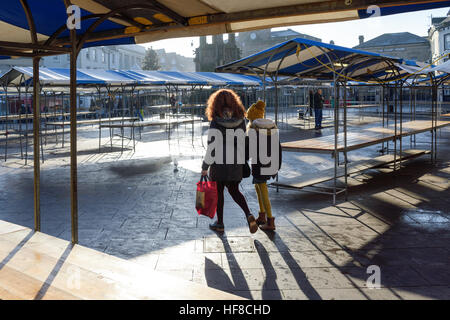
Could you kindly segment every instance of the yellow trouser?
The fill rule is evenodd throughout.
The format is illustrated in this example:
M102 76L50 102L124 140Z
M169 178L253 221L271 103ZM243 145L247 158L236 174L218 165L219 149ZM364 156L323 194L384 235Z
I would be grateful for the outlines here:
M271 204L269 199L268 190L267 184L265 182L263 183L255 184L255 187L260 208L260 212L265 212L267 215L267 217L272 218Z

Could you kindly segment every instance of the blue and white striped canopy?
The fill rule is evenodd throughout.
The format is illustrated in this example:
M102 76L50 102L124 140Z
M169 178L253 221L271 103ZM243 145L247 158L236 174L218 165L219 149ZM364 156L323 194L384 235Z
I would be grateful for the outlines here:
M397 64L407 63L411 65L417 65L411 61L403 61L402 59L340 46L299 38L285 42L250 56L217 68L215 71L245 74L265 74L269 76L288 76L306 79L325 80L347 80L363 82L387 82L403 78L408 75L407 71L397 66Z
M199 85L206 86L260 86L262 82L258 77L245 75L229 74L218 74L211 72L186 72L164 71L132 70L113 70L91 69L77 69L77 86L102 85L120 86L139 85L145 85L156 86L160 85L185 86ZM30 84L33 76L33 69L30 67L15 67L0 77L0 86L21 86ZM62 68L45 68L41 67L39 74L40 84L48 86L64 86L69 84L70 76L70 70Z
M0 77L0 86L21 86L30 84L33 77L33 67L14 67ZM40 83L44 85L67 85L70 80L70 70L61 68L40 68L40 73L39 75ZM106 84L106 82L100 79L85 73L78 69L77 72L77 82L79 85L96 84Z
M220 74L212 72L190 72L168 71L159 71L139 70L121 71L118 72L134 78L137 84L148 85L184 85L215 86L259 86L263 83L258 77L254 76L231 74Z

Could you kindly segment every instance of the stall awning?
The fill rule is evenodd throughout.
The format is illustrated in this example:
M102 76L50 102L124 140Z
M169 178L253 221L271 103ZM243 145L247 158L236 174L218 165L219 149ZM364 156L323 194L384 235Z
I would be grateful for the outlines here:
M31 83L33 76L33 67L14 67L0 77L0 86L23 86ZM40 83L44 85L68 85L70 77L70 70L61 68L40 68L40 73L39 75ZM78 69L77 72L77 83L81 85L92 84L105 84L106 82L98 78L85 73Z
M258 86L262 84L262 81L254 76L238 75L230 73L222 74L211 72L200 72L196 73L207 78L210 83L214 85L219 85L223 82L229 85L244 86Z
M450 1L432 0L403 1L393 0L374 1L358 0L348 1L338 0L287 0L265 1L241 0L186 0L182 1L170 0L144 0L124 1L118 0L72 0L71 4L79 6L81 20L76 35L86 38L83 47L91 46L144 43L162 39L246 31L255 29L350 20L367 18L374 15L385 15L450 6ZM68 20L67 11L63 0L22 0L9 0L0 7L0 41L4 42L0 48L0 57L20 56L26 54L35 54L30 49L37 49L54 53L49 46L58 47L70 45L69 32L66 26ZM32 48L31 26L34 24L37 40ZM28 44L22 46L16 44Z
M186 86L198 85L207 86L257 86L261 85L261 81L258 77L253 76L230 74L218 74L211 72L187 72L165 71L131 70L113 70L91 69L77 69L77 81L78 87L97 85L124 86L138 85L141 86L161 85ZM31 67L15 67L0 77L0 86L21 86L30 84L33 76L33 71ZM46 86L55 86L68 85L70 78L70 70L61 68L45 68L41 67L39 75L40 83Z
M408 75L408 72L397 66L405 62L402 59L335 45L299 38L285 42L250 56L217 68L216 71L221 72L248 74L265 74L269 76L291 76L304 79L327 80L331 81L335 79L363 82L387 82L400 79Z
M398 64L397 66L402 69L412 74L420 74L424 75L426 74L438 72L443 73L450 74L450 60L448 60L438 65L426 65L404 64Z

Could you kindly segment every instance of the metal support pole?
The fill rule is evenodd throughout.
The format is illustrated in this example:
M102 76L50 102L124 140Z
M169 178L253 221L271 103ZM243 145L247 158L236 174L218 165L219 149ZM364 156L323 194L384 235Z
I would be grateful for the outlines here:
M403 118L403 85L404 84L400 83L400 125L400 137L399 144L400 142L399 148L400 146L399 157L399 167L401 170L402 161L402 157L403 147L402 143L403 125L402 126Z
M385 100L385 90L384 86L381 86L380 91L381 89L381 94L380 101L382 112L382 126L384 129L385 123L385 114L384 110ZM384 141L382 144L382 154L384 154L385 146Z
M4 159L6 163L7 160L8 140L9 133L8 130L8 126L9 104L7 86L7 84L4 89L5 91L5 100L6 106L5 104L6 109L5 128L5 154Z
M70 169L71 203L71 240L72 244L78 244L78 210L77 175L77 101L77 62L76 39L76 31L71 29L72 50L70 54L70 159Z
M431 124L432 124L430 132L431 134L431 146L430 144L431 151L431 155L430 159L432 164L434 163L434 140L433 133L434 135L433 126L433 117L434 111L433 113L434 103L434 90L433 79L431 74L429 74L430 78L431 90L431 110L430 108L431 116Z
M435 100L434 119L434 146L435 144L434 151L435 149L434 161L436 164L437 160L437 128L438 110L438 88L436 84L435 86Z
M436 128L437 124L437 95L438 93L437 86L436 82L435 82L432 74L430 74L430 78L432 79L431 85L432 83L432 96L431 113L432 127L431 131L432 135L431 134L432 140L432 163L434 164L436 163L437 155L437 132Z
M22 126L22 119L21 117L22 113L21 94L21 89L20 84L16 86L18 93L19 114L19 135L20 143L21 155L21 159L23 159L23 150L22 133L23 135ZM25 118L27 118L27 115L25 115ZM21 78L21 80L23 76L22 74Z
M34 219L35 231L41 231L40 206L40 150L39 146L40 142L39 138L40 132L40 105L39 101L40 95L39 72L39 67L40 57L34 57L33 60L33 145L34 167Z
M337 81L334 78L334 133L335 137L334 150L334 173L333 198L333 202L334 206L336 204L337 184L337 171L339 163L337 162L339 161L338 146L339 121L338 116L339 110L339 106L337 101L338 91L339 90Z
M412 98L413 84L412 84L409 89L409 96L410 112L410 121L414 120L413 119L413 103ZM412 150L412 135L410 135L410 147Z
M275 123L278 128L278 113L279 109L278 96L278 92L277 79L272 79L274 80L274 84L275 106Z
M43 89L44 99L43 97L44 103L43 102L44 108L44 116L46 116L46 106L48 111L49 102L48 104L47 92L44 90ZM46 146L47 144L47 125L45 122L45 127L44 131L45 137L44 142Z
M347 202L348 198L348 178L347 174L348 172L347 168L348 164L347 151L347 84L345 80L344 85L344 99L343 103L344 111L344 124L343 122L344 130L344 164L345 184L345 199Z
M44 163L44 152L43 147L44 145L42 132L41 132L40 137L40 144L42 160L42 163ZM42 119L40 115L39 130L41 131L41 119ZM39 103L39 108L41 107ZM40 88L42 87L40 86L39 86ZM40 96L40 93L39 94ZM46 132L45 133L46 135Z
M386 115L385 122L385 127L389 128L389 123L390 111L391 113L390 107L391 99L393 95L391 95L393 88L388 85L387 87L386 106L386 112L385 117ZM386 143L386 153L389 153L389 141L390 143L389 139Z
M397 84L395 84L394 91L394 172L396 171L397 167L397 105L398 99Z
M25 123L25 165L27 165L28 161L28 118L29 114L28 110L28 106L27 102L29 85L26 85L25 90L25 99L24 101L26 118Z
M417 97L417 87L414 91L414 115L413 119L415 122L416 118L416 113ZM414 149L416 146L416 135L413 135L414 139Z

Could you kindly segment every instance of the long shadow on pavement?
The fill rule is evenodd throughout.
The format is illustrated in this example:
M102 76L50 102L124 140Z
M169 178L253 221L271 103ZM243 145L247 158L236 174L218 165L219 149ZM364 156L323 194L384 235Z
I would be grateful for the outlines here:
M241 296L245 298L252 299L251 293L243 272L237 263L232 263L235 261L230 245L226 237L222 234L217 233L222 242L225 250L231 256L232 266L230 269L231 279L229 277L223 269L222 269L213 262L207 258L205 258L205 276L208 286L214 288L225 291L229 291ZM216 268L211 268L212 265Z

